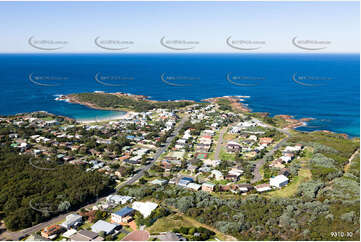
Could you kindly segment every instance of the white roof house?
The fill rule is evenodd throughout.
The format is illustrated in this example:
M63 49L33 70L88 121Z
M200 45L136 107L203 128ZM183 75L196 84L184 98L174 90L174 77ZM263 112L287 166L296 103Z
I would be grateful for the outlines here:
M301 146L287 146L284 151L287 152L293 152L301 150Z
M145 218L149 216L153 210L155 210L158 206L158 204L151 202L134 202L132 206L132 208L140 212L144 217Z
M129 196L114 195L110 195L106 197L106 201L110 203L120 204L124 204L132 200L133 198Z
M289 156L284 155L279 158L284 162L287 163L293 159Z
M103 231L106 233L104 234L111 234L117 226L116 224L112 224L107 222L103 220L98 220L95 224L91 226L91 230L96 233Z
M235 168L233 168L227 173L230 175L240 176L245 172L243 170Z
M156 179L150 182L150 183L154 185L160 185L160 186L164 185L168 183L168 181L164 179Z
M232 141L230 141L226 144L228 145L237 146L241 146L238 142Z
M77 223L81 223L82 221L82 216L75 214L71 214L67 216L66 217L66 221L64 221L61 225L61 226L67 228L65 229L70 229L71 227L76 225Z
M71 230L67 230L65 233L64 232L62 236L66 238L68 238L78 232L76 231L78 230L73 229L69 229Z
M274 187L278 187L279 188L284 186L288 184L289 179L285 176L283 175L279 175L273 178L270 178L270 185Z
M211 172L211 176L214 176L216 180L223 180L224 178L224 177L222 173L223 172L221 172L217 170L212 170Z
M201 187L202 186L196 183L189 183L187 186L187 188L197 191L200 190Z
M207 159L203 161L203 164L207 166L211 166L215 167L219 165L221 163L220 160L213 160Z
M247 138L250 140L258 141L257 140L257 136L253 135L251 135Z
M215 131L211 130L204 130L203 133L207 135L213 136L215 133Z

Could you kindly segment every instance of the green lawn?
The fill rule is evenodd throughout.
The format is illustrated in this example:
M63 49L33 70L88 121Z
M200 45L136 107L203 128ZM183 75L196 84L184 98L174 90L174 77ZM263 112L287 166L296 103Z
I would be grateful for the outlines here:
M127 234L123 233L119 233L114 240L117 241L119 241L123 239Z
M183 226L190 226L190 224L184 221L183 217L177 214L173 214L166 217L163 217L159 219L150 227L145 230L147 230L152 234L157 233L171 231L175 228L179 228Z
M272 191L265 194L265 196L274 197L274 196L286 198L284 197L290 197L294 195L297 191L299 185L307 181L311 180L312 176L311 171L306 166L306 162L302 162L304 163L301 163L301 168L298 172L298 176L294 178L293 179L287 186L275 191Z

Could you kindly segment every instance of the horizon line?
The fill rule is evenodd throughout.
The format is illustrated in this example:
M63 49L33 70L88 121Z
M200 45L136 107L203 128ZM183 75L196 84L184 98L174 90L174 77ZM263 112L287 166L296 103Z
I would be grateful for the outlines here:
M360 55L360 52L312 52L314 51L304 52L53 52L50 51L46 52L0 52L0 55L17 55L22 54L26 55L31 54L48 54L53 55L72 54L78 55L85 54L100 54L117 55L121 55L144 54L168 54L170 55L185 54L189 55L194 54L221 54L242 55L251 54L255 55L260 54L280 54L278 55L287 54L347 54Z

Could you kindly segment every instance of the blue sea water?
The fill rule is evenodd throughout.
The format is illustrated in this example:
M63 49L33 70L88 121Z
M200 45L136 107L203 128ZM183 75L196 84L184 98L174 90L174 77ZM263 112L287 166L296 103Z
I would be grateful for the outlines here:
M112 92L123 92L146 95L155 100L167 100L190 99L198 101L207 98L228 95L251 96L243 101L254 111L268 112L272 115L279 114L290 114L298 118L311 117L316 119L309 122L307 127L298 128L303 131L320 130L328 130L360 136L360 69L359 54L308 54L122 54L0 54L0 114L5 115L42 110L79 119L101 118L119 114L119 112L95 110L79 105L55 101L55 95L62 94L99 91Z

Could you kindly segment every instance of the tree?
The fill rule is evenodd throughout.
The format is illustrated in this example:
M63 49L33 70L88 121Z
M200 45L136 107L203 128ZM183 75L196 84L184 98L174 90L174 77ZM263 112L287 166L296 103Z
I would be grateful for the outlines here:
M100 237L105 238L105 235L106 237L105 231L101 231L98 233Z

